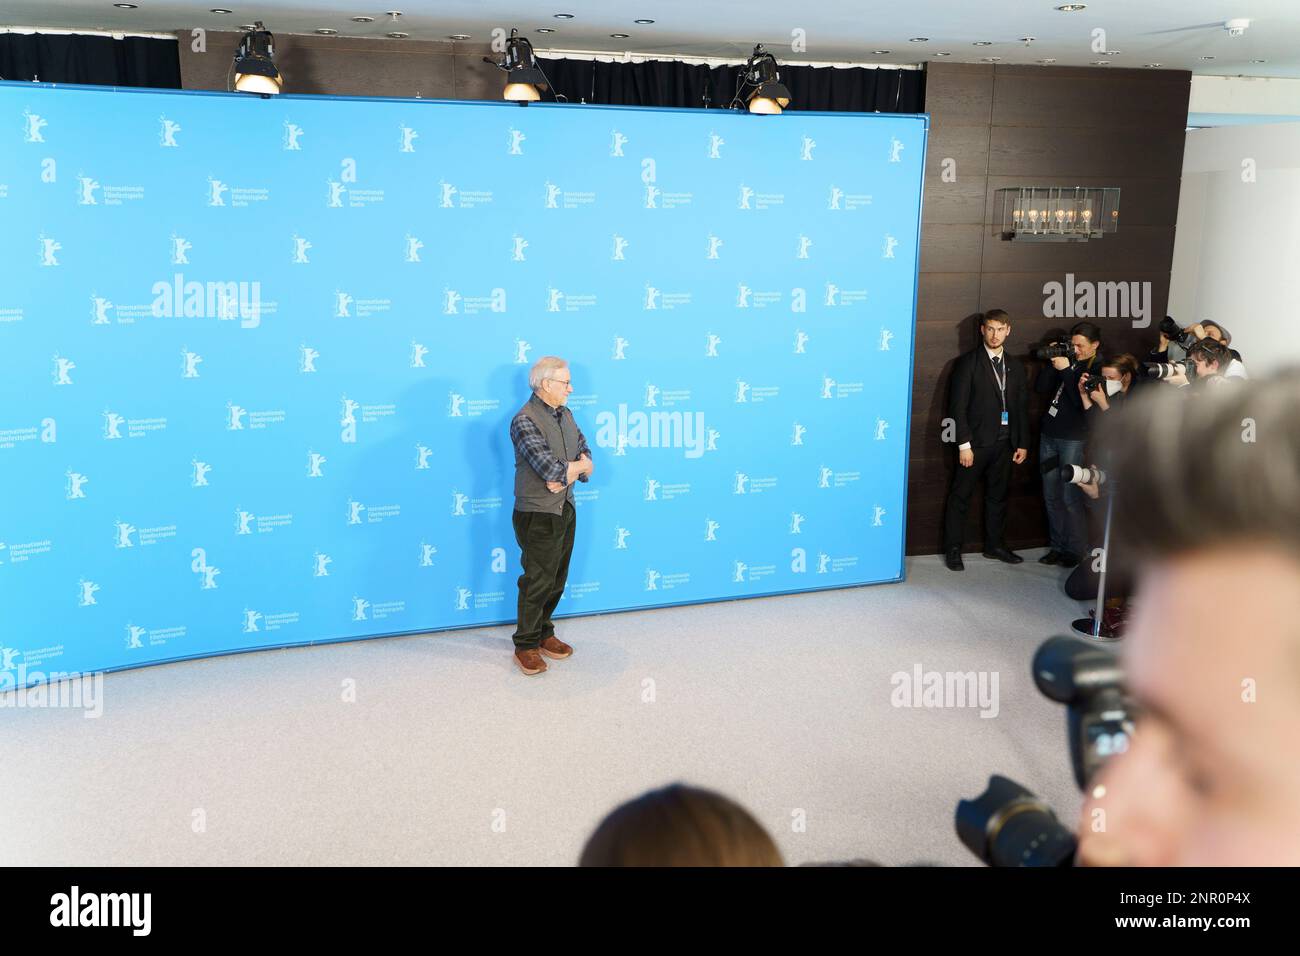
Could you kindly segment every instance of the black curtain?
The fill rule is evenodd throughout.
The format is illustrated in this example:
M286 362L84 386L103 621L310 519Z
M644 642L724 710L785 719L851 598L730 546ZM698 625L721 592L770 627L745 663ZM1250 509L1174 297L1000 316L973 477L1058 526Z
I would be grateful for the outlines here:
M181 79L178 43L173 40L137 37L114 38L106 36L81 35L17 34L0 34L0 79L59 83L180 89Z
M710 108L727 108L734 98L743 64L712 67L667 60L630 63L538 58L555 91L574 103L668 107L704 107L706 92ZM781 78L792 94L791 110L918 113L924 110L924 70L781 66Z

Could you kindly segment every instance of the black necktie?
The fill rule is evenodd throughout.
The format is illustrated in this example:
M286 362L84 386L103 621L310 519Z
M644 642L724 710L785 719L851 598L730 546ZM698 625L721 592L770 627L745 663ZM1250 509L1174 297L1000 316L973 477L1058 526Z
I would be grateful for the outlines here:
M1000 378L1003 372L1002 365L1002 356L993 356L992 360L995 371Z

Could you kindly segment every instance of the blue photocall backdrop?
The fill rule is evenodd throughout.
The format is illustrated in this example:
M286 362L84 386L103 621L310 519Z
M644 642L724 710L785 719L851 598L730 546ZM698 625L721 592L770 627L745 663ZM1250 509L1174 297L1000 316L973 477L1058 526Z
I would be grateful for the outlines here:
M927 125L925 116L732 112L108 90L0 83L0 258L7 264L0 290L0 464L5 509L0 519L0 683L23 686L55 673L88 672L240 650L514 621L518 553L511 526L513 459L507 423L528 396L528 367L547 353L568 358L575 390L570 405L594 452L595 475L577 490L577 543L561 614L578 614L899 580L902 574L908 427L921 195Z

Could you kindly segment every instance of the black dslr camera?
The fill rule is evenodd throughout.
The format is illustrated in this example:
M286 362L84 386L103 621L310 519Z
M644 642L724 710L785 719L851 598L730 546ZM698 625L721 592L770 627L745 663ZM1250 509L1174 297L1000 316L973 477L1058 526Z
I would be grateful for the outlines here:
M1158 329L1170 342L1178 344L1187 352L1198 340L1194 334L1183 330L1173 318L1167 314L1159 325Z
M1073 361L1075 356L1072 345L1067 341L1056 341L1034 349L1033 354L1036 359L1045 360L1063 357Z
M1067 705L1067 732L1076 783L1082 790L1110 756L1127 751L1133 730L1133 709L1123 688L1123 675L1118 658L1111 651L1076 638L1054 637L1043 643L1034 656L1032 668L1036 687L1047 697ZM1073 831L1060 823L1047 805L1027 789L1004 777L994 774L984 792L972 800L959 801L954 821L961 842L987 865L1001 867L1072 866L1077 844Z

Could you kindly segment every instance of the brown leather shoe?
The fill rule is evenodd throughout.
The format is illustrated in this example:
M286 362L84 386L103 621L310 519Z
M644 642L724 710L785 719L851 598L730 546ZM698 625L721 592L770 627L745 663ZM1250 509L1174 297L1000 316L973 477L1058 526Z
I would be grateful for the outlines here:
M514 656L516 662L525 675L530 676L544 672L549 668L542 658L537 649L516 649Z
M544 639L540 642L539 650L542 655L555 660L561 660L572 656L573 648L552 635Z

